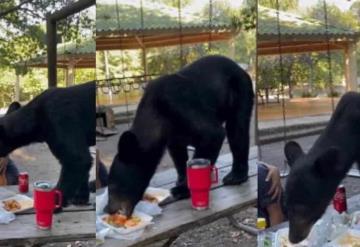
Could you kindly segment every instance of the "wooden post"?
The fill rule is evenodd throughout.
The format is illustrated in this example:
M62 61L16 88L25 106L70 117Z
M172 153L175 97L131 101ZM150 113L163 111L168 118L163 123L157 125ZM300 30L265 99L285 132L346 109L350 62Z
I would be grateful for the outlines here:
M236 54L235 45L235 36L234 36L230 38L228 42L229 48L229 52L228 57L232 59L235 59L235 52Z
M105 78L108 79L110 78L109 64L108 59L108 51L106 50L102 51L104 52L104 60L105 74Z
M70 62L68 66L68 82L67 87L74 85L75 80L74 69L75 71L74 63L72 62Z
M75 80L74 75L74 64L71 62L68 63L70 64L66 67L65 72L65 77L66 87L68 87L74 85Z
M16 74L15 89L15 101L18 101L16 102L20 101L20 75L18 74Z
M357 70L356 51L356 44L355 42L347 45L345 49L345 72L346 90L349 91L358 91L357 78Z
M56 21L48 17L47 22L47 44L48 74L48 87L56 87L57 85L57 47L56 26Z
M145 78L144 76L145 81L149 80L148 79L148 75L147 60L147 56L146 47L143 46L142 49L142 60L144 71Z

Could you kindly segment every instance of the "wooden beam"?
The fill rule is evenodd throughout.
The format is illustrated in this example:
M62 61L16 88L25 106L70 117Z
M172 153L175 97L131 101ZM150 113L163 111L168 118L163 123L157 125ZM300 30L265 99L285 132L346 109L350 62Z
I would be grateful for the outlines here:
M356 48L356 43L351 43L346 47L345 52L345 62L344 66L345 66L344 72L345 70L346 90L349 91L358 91L357 74L357 69Z
M316 41L310 40L298 41L294 40L296 41L289 41L281 42L280 45L283 47L289 46L306 45L311 45L326 44L327 46L327 42L323 40L324 41ZM276 47L277 48L279 46L279 42L275 41L270 41L272 42L267 42L257 43L257 47L258 49L265 48L272 48ZM330 44L339 45L346 45L350 42L349 41L345 41L341 40L343 41L331 41Z
M314 45L305 45L291 46L281 47L281 51L283 54L290 53L300 53L313 52L326 51L328 48L327 44L318 44ZM257 50L257 54L260 55L278 55L279 53L279 48L277 47L272 47L270 48L261 48ZM333 44L329 46L330 50L341 50L345 48L343 47L345 46Z
M147 29L141 30L137 29L131 30L123 30L105 31L97 30L97 32L96 36L99 37L117 37L121 36L121 37L137 35L142 35L146 36L149 35L154 36L158 36L162 34L179 34L179 28L158 28L156 29ZM240 30L226 26L211 27L211 28L206 26L203 26L199 27L183 27L182 29L182 33L185 34L189 34L210 33L208 32L217 33L223 33L223 32L235 34L239 33Z
M101 38L96 40L96 50L104 50L139 49L143 48L135 39L131 40L127 39L125 43L123 40L117 39L118 40L113 39L109 40ZM180 40L178 36L174 36L172 37L166 37L166 39L159 39L155 41L147 41L145 38L143 41L143 45L147 48L170 46L178 45L180 44ZM197 43L208 42L209 38L209 35L200 35L196 36L187 36L183 37L182 42L184 44L192 44ZM229 40L232 36L231 34L223 35L212 35L212 41L220 41Z
M120 43L125 45L130 44L136 42L140 44L139 47L142 47L142 45L146 46L147 43L156 43L160 42L166 43L170 40L176 40L180 41L180 39L179 35L162 35L160 36L148 36L140 37L136 36L122 37L115 37L105 38L103 37L96 39L97 44L101 42L101 43L106 44ZM209 34L198 34L196 35L183 35L182 37L183 41L185 39L209 39ZM212 37L214 38L221 37L225 37L229 39L233 37L234 36L230 33L223 33L219 34L213 34Z

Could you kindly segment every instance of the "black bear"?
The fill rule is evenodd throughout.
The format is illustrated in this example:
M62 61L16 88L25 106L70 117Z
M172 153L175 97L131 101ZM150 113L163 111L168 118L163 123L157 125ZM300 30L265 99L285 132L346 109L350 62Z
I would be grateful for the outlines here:
M306 238L310 231L313 224L322 216L334 195L336 189L351 167L356 162L360 165L360 93L349 92L342 97L326 128L322 133L308 153L304 154L299 144L292 142L287 143L285 147L285 154L292 168L286 183L285 196L285 203L287 207L290 227L289 238L291 242L297 243Z
M223 180L224 184L229 185L240 184L248 180L249 130L254 97L252 82L248 74L233 61L223 56L207 56L196 61L173 74L164 76L150 82L147 87L138 107L134 121L130 130L123 133L119 140L118 151L111 166L108 180L109 198L108 204L105 210L110 213L114 213L119 210L128 216L132 214L134 207L141 198L150 181L165 150L167 148L176 168L178 177L176 186L170 190L176 200L189 197L186 179L187 145L195 147L194 159L199 157L208 159L214 164L220 151L226 132L233 158L232 170Z
M88 181L92 160L89 150L89 146L95 145L95 101L96 89L95 82L89 82L84 84L67 88L54 88L46 90L23 107L18 103L13 103L10 107L10 112L0 119L0 157L4 157L17 148L36 142L46 142L54 156L58 159L61 164L61 172L57 186L63 193L63 206L65 206L70 202L77 204L84 204L88 202L89 196L89 192Z

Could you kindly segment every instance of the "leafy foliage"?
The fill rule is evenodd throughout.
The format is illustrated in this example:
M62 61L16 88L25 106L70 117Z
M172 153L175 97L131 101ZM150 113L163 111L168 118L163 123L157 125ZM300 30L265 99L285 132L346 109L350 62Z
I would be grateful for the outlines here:
M26 61L40 54L43 54L46 47L46 18L47 14L58 10L72 3L76 2L76 0L2 0L0 3L0 107L8 104L14 97L14 86L16 79L16 75L20 75L20 100L28 100L47 88L47 75L45 69L31 69L26 66ZM94 20L90 17L88 9L80 13L73 15L58 23L58 42L73 41L79 43L83 36L88 35L94 28ZM94 72L87 71L85 75L83 72L76 73L76 79L94 79ZM60 85L64 85L64 72L59 68L59 76Z

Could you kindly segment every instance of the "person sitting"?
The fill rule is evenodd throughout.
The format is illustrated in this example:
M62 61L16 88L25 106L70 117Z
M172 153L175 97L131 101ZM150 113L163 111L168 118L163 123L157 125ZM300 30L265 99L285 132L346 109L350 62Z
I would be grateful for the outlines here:
M261 162L258 166L258 218L265 218L267 223L267 228L281 223L286 220L286 210L284 206L283 195L283 191L281 183L281 179L279 169L275 166L269 165Z
M1 157L0 160L0 186L11 185L17 185L18 183L18 178L19 172L16 166L12 160L8 157Z
M89 185L90 191L94 193L98 189L105 187L108 185L108 173L106 168L103 162L100 160L99 155L99 151L97 151L96 154L96 180L90 182Z

